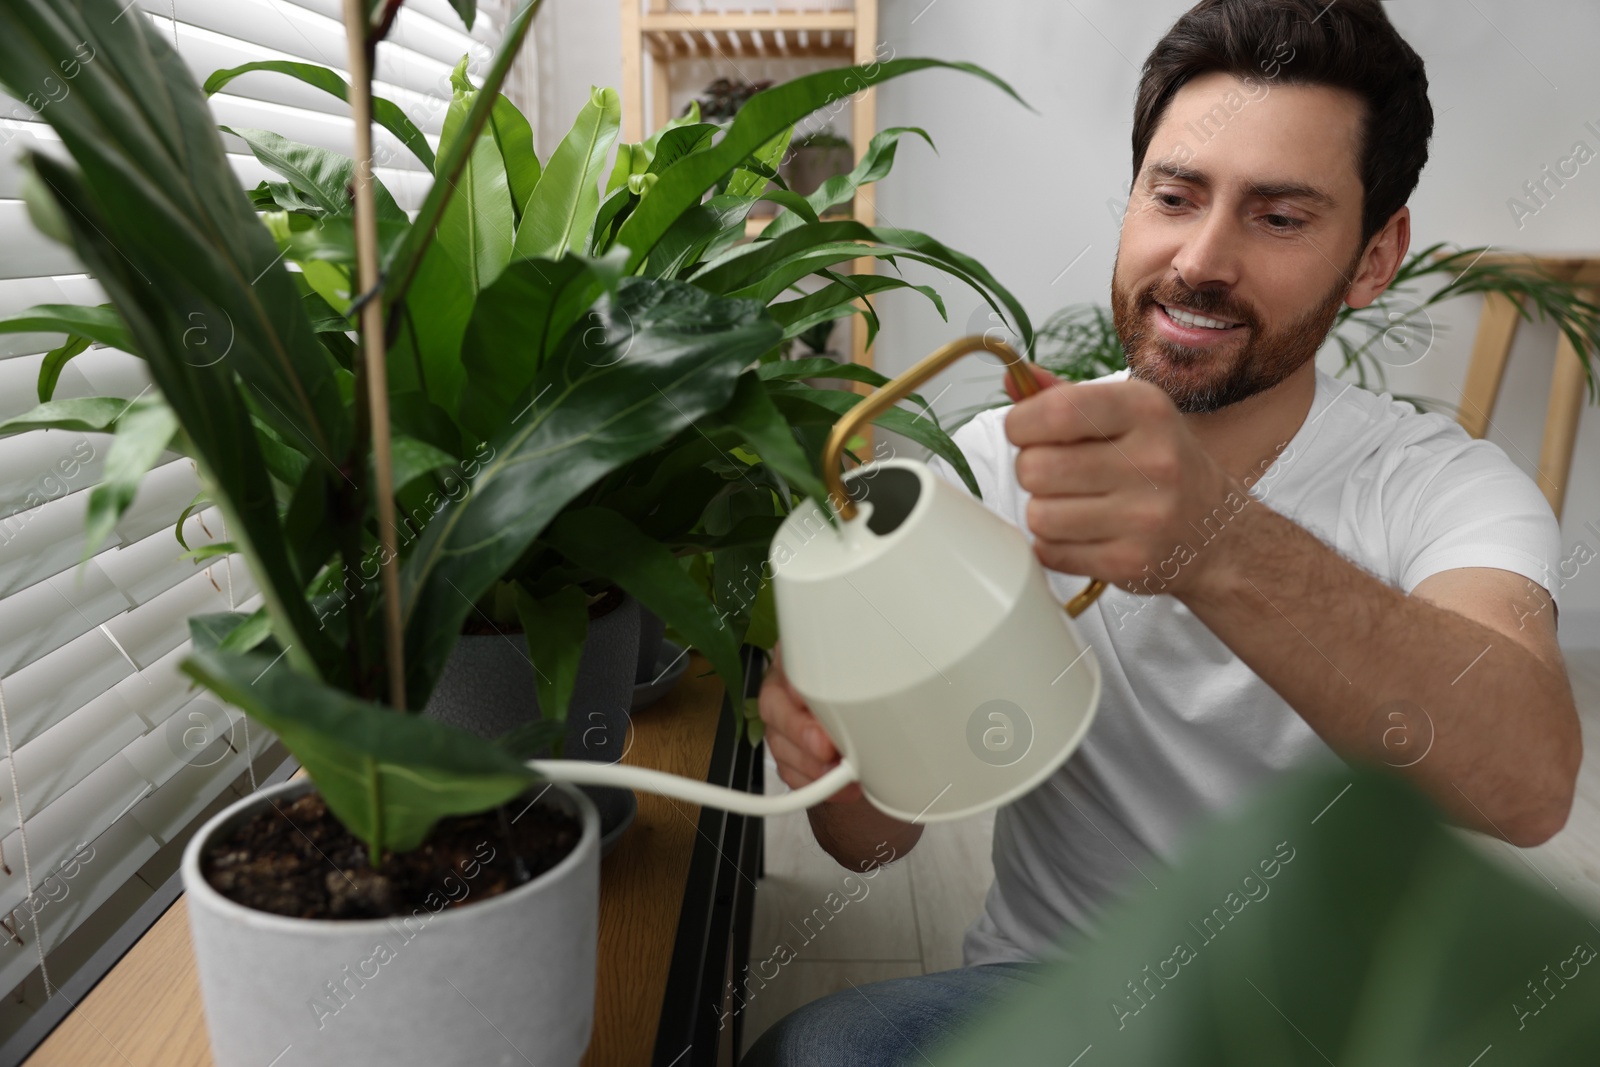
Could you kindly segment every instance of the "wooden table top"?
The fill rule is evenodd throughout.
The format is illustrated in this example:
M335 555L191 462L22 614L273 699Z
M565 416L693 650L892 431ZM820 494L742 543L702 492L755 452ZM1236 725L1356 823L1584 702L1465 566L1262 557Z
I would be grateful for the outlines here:
M602 861L595 1019L584 1067L635 1067L651 1060L700 813L698 805L640 792L638 815L613 852ZM199 994L185 899L181 896L24 1063L30 1067L213 1067ZM623 762L703 779L708 772L724 689L703 656L693 651L685 675L669 694L634 717L632 738Z

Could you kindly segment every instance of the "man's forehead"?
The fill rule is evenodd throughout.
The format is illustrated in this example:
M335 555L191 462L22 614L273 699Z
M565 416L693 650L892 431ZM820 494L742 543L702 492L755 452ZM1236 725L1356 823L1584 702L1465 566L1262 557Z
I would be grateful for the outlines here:
M1332 208L1345 199L1351 185L1359 186L1359 153L1365 104L1350 90L1322 85L1265 82L1212 71L1186 82L1169 102L1150 140L1140 182L1172 177L1208 188L1243 187L1273 197L1295 197L1313 207Z

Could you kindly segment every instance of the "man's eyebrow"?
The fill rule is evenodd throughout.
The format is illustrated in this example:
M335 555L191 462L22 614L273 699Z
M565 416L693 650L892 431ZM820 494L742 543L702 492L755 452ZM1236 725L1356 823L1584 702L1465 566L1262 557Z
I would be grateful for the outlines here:
M1338 203L1330 194L1318 187L1304 183L1289 181L1274 181L1250 184L1254 194L1267 199L1296 199L1321 207L1331 209ZM1191 183L1208 189L1212 183L1205 172L1168 161L1157 161L1146 166L1146 178L1160 176Z

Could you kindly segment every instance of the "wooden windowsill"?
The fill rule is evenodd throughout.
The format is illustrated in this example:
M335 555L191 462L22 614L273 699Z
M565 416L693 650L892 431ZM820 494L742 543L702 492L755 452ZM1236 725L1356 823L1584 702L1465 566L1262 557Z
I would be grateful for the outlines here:
M638 815L613 852L602 861L595 1016L585 1067L635 1066L651 1061L700 814L698 805L640 792ZM180 897L26 1061L24 1067L84 1067L91 1063L130 1067L213 1067L191 946L185 898ZM700 653L692 651L685 675L666 697L635 715L625 762L701 779L707 776L722 707L723 686Z

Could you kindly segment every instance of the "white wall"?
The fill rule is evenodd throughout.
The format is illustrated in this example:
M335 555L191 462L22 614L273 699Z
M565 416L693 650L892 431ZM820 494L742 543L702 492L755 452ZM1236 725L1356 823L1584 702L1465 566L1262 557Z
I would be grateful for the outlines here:
M983 261L1022 300L1036 324L1064 304L1109 299L1109 282L1130 170L1131 111L1139 67L1162 32L1190 5L1184 0L1005 0L881 0L881 37L897 57L928 56L977 62L1009 81L1035 110L1029 111L975 78L953 72L923 71L879 87L879 126L918 125L928 129L940 151L903 143L896 172L878 188L880 222L923 230ZM1600 158L1590 163L1520 230L1506 202L1582 139L1600 153L1600 99L1600 6L1592 0L1544 0L1535 8L1509 0L1395 0L1385 4L1394 22L1427 63L1436 127L1428 166L1413 200L1413 249L1438 240L1527 251L1600 253ZM619 12L613 0L554 0L541 15L541 151L548 151L576 113L591 83L617 85ZM1537 458L1556 337L1554 327L1523 325L1489 436L1531 475ZM884 325L876 356L879 369L895 374L943 342L987 322L977 298L941 280L953 321L945 325L919 296L891 293L879 303ZM1457 401L1476 324L1477 302L1468 297L1441 311L1433 349L1415 365L1389 372L1391 391ZM1600 554L1600 409L1585 409L1563 523L1565 555L1584 545ZM1568 645L1600 647L1600 562L1591 562L1562 588L1561 634ZM953 382L936 407L947 413L998 394L999 374L974 358L948 372L923 395L931 396ZM906 274L932 281L934 273L907 263Z

